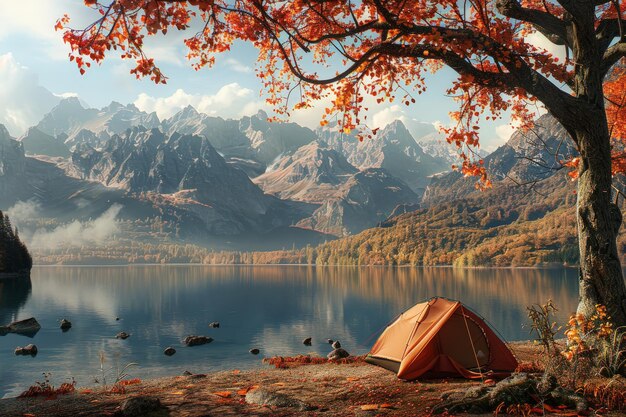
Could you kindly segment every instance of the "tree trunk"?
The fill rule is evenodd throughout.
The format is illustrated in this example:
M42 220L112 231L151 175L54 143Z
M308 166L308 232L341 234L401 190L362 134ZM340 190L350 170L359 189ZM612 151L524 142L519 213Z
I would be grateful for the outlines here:
M577 209L577 220L580 256L579 297L578 312L590 317L595 311L595 304L601 304L606 306L615 326L626 325L626 287L623 279L621 266L617 251L616 237L622 221L621 210L611 201L611 186L612 182L611 169L610 140L605 116L603 112L596 117L591 117L593 121L584 129L576 132L581 159L579 169ZM585 118L588 123L590 114L587 114Z

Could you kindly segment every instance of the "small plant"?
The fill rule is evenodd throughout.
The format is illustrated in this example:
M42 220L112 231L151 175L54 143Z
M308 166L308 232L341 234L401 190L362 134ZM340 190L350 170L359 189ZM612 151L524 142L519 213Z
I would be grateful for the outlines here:
M558 352L554 337L561 329L554 320L554 315L558 310L550 299L543 305L535 304L529 307L526 307L528 316L531 321L531 334L534 332L537 336L536 341L542 344L547 353L554 352Z
M30 386L27 390L21 393L18 397L22 398L27 397L33 397L44 396L48 398L54 398L58 395L68 394L75 391L76 382L72 377L71 382L62 383L57 389L50 382L50 373L45 372L42 373L44 378L43 382L36 381L34 385Z
M115 376L113 382L113 386L116 386L126 378L131 375L127 372L131 367L139 365L137 363L131 362L120 368L118 363L115 367L111 367L107 368L105 365L106 359L104 351L100 351L99 355L100 361L100 371L101 379L94 378L94 383L101 383L106 390L107 386L107 375Z
M626 363L626 350L622 349L626 335L626 327L622 326L615 329L609 337L603 338L598 355L598 365L600 368L599 372L601 376L612 377L623 372L623 368Z
M610 318L607 314L605 306L600 305L596 305L596 313L588 318L580 313L571 315L568 322L569 328L565 332L568 342L568 349L562 353L570 361L578 357L583 354L598 350L600 344L610 336L613 332L612 325Z

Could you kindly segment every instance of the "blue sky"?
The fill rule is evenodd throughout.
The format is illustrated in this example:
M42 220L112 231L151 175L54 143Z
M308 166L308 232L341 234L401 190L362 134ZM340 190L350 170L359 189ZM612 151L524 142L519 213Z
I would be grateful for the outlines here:
M195 72L184 57L186 53L182 41L186 34L169 32L168 37L151 38L146 52L154 58L169 79L167 85L155 85L149 80L138 80L129 73L132 63L112 56L101 66L93 67L82 77L67 56L69 49L62 43L61 34L53 29L57 18L68 12L75 27L95 18L94 12L83 5L82 0L2 0L0 19L0 121L7 126L12 135L19 137L28 126L35 124L63 95L77 95L91 107L102 107L113 101L136 104L142 110L157 112L161 118L168 117L189 103L201 111L227 118L235 118L254 113L261 108L271 111L260 95L260 83L253 71L256 54L254 48L241 42L230 53L220 56L214 68ZM397 118L405 122L410 130L417 131L422 124L449 123L448 113L455 108L454 100L445 96L445 91L454 77L453 71L447 69L427 78L428 92L416 97L416 103L408 107L396 105L370 105L370 127L381 127ZM482 147L490 152L504 142L511 133L508 116L501 120L483 123ZM292 120L312 128L318 125L324 106L321 102L315 109L293 113Z

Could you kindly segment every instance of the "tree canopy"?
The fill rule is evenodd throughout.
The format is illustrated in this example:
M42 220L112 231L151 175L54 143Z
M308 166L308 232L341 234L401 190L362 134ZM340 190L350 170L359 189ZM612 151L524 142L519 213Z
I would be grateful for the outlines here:
M576 101L584 92L574 69L581 60L593 60L603 79L626 53L625 0L555 1L523 0L416 1L396 0L305 0L287 1L247 0L116 0L104 2L85 0L85 4L99 12L100 17L85 28L71 29L68 15L57 22L72 50L70 57L82 72L94 62L100 63L111 50L122 50L122 57L137 61L131 72L138 77L149 76L155 83L165 83L167 79L153 59L145 54L143 48L146 35L167 34L171 29L195 31L184 41L189 50L188 57L196 69L213 65L217 54L229 50L236 40L250 41L259 51L257 72L263 81L268 100L280 113L311 106L319 99L329 98L332 103L321 123L325 124L331 116L337 116L339 128L347 131L358 128L363 132L366 121L363 112L364 95L374 96L378 102L398 100L409 105L427 87L424 81L427 71L436 71L446 64L459 74L447 92L458 99L459 107L451 116L457 123L445 129L448 141L459 147L463 173L478 175L488 184L482 162L475 152L479 142L479 117L498 118L507 109L523 128L531 126L535 101L540 100L560 121L573 117L572 106L580 106ZM609 120L614 138L625 139L626 127L624 112L625 70L622 66L605 84ZM528 40L528 35L538 31L552 42L574 52L564 62ZM614 151L615 172L626 169L622 152ZM579 42L590 43L592 52L581 54Z

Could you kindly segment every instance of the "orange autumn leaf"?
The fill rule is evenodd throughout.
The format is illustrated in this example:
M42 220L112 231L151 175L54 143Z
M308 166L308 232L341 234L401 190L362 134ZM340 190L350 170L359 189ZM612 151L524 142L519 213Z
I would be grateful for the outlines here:
M141 379L137 378L133 378L135 379L123 380L119 381L118 383L123 386L127 386L132 385L139 384L142 382Z
M219 392L214 392L213 394L222 398L230 398L232 394L230 391L217 391Z
M382 403L384 404L380 404L380 408L387 409L391 409L396 407L392 404L388 403Z
M366 405L362 405L361 404L360 409L364 411L369 411L378 410L379 408L379 404L367 404Z

